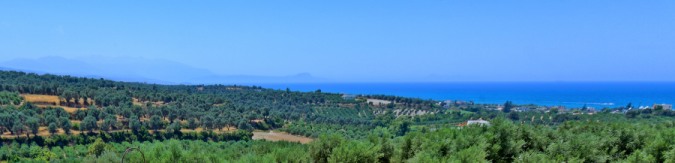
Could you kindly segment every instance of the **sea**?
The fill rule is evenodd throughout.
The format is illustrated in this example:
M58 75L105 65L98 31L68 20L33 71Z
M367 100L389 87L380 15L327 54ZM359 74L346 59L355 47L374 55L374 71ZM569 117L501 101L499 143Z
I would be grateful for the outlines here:
M623 107L632 102L632 107L649 106L656 104L675 104L675 82L452 82L450 83L294 83L256 84L263 87L284 90L288 88L294 91L309 92L319 90L326 92L360 95L375 94L391 95L416 98L438 100L453 100L470 101L483 104L504 104L507 100L520 105L531 104L543 106L563 106L569 108L580 108L584 106L598 109Z

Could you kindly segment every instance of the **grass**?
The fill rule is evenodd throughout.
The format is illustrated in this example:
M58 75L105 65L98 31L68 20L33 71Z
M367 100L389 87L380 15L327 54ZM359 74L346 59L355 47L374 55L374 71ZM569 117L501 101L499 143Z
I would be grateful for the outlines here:
M60 105L60 97L52 95L44 95L26 94L22 94L21 96L23 97L25 101L37 104L43 104Z
M46 105L36 105L41 108L46 108L50 107L54 108L58 107L63 108L66 112L70 113L74 113L75 112L79 109L84 110L88 109L86 108L80 108L70 107L62 106Z
M87 109L85 108L78 108L74 107L62 106L60 103L61 99L59 96L51 95L47 95L27 94L22 94L21 96L23 97L26 102L34 103L35 104L39 107L43 108L52 107L60 107L64 109L66 111L70 113L73 113L79 109ZM84 105L84 99L80 99L80 105ZM91 104L95 102L94 101L90 99L87 101Z

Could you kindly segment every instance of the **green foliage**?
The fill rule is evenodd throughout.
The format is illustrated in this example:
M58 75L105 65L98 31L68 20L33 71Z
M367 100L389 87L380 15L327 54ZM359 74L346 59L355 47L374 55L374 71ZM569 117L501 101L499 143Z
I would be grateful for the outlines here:
M198 124L199 123L197 123L195 118L191 118L189 119L188 120L188 128L193 130L197 128Z
M129 128L130 130L131 128L132 132L137 133L141 130L142 125L140 121L139 121L137 117L133 116L135 117L131 117L129 121Z
M167 133L180 134L181 126L179 123L180 122L175 121L177 122L174 122L167 127Z
M549 162L553 162L551 158L549 158L549 156L544 153L532 151L528 151L519 155L514 161L514 162L523 163L534 163Z
M150 118L150 122L149 123L151 128L156 131L160 129L163 125L163 123L160 116L156 115L154 115Z
M63 129L66 134L71 134L71 130L73 127L70 120L68 118L64 117L62 117L60 121L60 125L62 129Z
M86 116L82 122L81 122L80 126L82 130L85 130L90 132L91 133L94 129L99 128L96 126L98 126L96 122L96 118L95 118L92 116Z
M396 135L398 136L402 136L406 134L406 133L410 131L410 127L411 123L410 121L405 120L401 122L399 122L396 124Z
M642 151L636 151L627 158L621 162L628 162L632 163L636 162L645 163L655 163L656 161L654 157L646 152Z
M508 113L512 111L510 110L512 110L514 106L512 102L510 101L506 101L503 106L503 107L502 111Z
M36 137L39 130L39 120L36 118L28 118L28 121L27 119L25 124L29 127L29 128L32 134L34 134Z
M256 86L194 85L157 85L51 75L42 75L1 71L0 76L0 131L21 137L0 139L0 161L17 162L119 162L123 151L130 147L138 147L151 162L544 162L672 162L675 158L675 112L661 108L630 110L625 114L613 114L610 109L593 115L568 113L564 110L514 112L514 104L507 100L501 112L489 108L497 108L496 104L453 103L380 95L359 96L354 99L343 99L341 94L264 89ZM250 141L254 129L274 129L318 139L308 145L284 142ZM61 96L63 106L86 107L71 114L60 108L40 108L21 100L20 93ZM60 127L68 133L72 129L89 132L78 134L56 135L45 137L35 135L41 126L47 126L52 134ZM490 126L476 126L456 127L460 122L481 117L492 122ZM142 162L141 152L132 152L124 162ZM388 105L367 104L367 98L391 101ZM191 129L204 128L204 132L179 132L184 127ZM238 127L236 131L218 132L225 127ZM91 99L93 103L79 103L80 99ZM424 111L431 114L415 115L416 111ZM71 120L82 120L72 124ZM579 109L572 112L582 113ZM519 106L533 108L537 106Z
M518 127L511 123L511 122L504 119L497 119L492 122L493 127L492 125L489 129L489 134L486 135L488 143L492 145L488 147L489 154L487 159L499 162L512 162L517 153L521 152L523 146L526 142L520 138L521 136L518 131Z
M15 159L37 159L44 155L51 160L67 160L80 157L86 160L104 162L120 159L120 152L129 147L139 147L145 153L146 159L156 162L201 162L220 161L295 162L378 162L672 162L675 149L672 138L675 133L672 122L659 124L580 122L567 122L554 128L546 126L516 125L504 119L495 119L490 126L471 126L460 128L444 128L433 131L413 130L404 136L392 136L388 128L377 128L371 131L367 139L356 139L348 140L336 134L321 136L313 142L307 145L283 142L249 141L232 141L172 140L149 142L133 141L121 141L122 143L105 142L108 136L113 139L133 137L142 135L97 135L81 138L85 140L97 139L87 142L87 146L79 145L47 148L42 145L13 145L0 147L0 159L6 160ZM139 153L130 153L127 161L138 162L142 159ZM238 133L245 137L251 137L250 133ZM190 137L190 133L184 133L184 137ZM47 142L60 142L53 139ZM169 132L162 137L170 136Z
M100 138L98 138L94 143L89 146L88 150L88 154L98 156L102 154L106 149L110 147L106 145L106 143Z
M329 156L330 158L333 154L334 149L339 147L345 140L341 137L338 135L323 135L319 137L317 141L312 142L310 145L310 154L314 162L319 163L325 163L329 162Z
M374 145L369 142L357 141L348 141L341 144L330 152L330 154L328 162L335 163L339 162L352 163L360 163L373 162L377 162L381 155L378 151L380 147Z
M53 134L57 133L58 125L57 127L56 123L50 123L48 127L48 129L50 133L50 134L54 135Z
M671 149L664 154L664 159L663 157L664 163L675 163L675 148L673 148Z
M23 99L19 94L20 93L4 91L0 91L0 105L19 105Z

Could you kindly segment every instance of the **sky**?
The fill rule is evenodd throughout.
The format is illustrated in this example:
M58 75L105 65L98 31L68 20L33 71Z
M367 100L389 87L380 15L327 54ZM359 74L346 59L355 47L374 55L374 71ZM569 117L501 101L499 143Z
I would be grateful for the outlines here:
M108 1L70 1L66 3L55 1L0 1L0 61L8 61L19 58L36 58L56 56L74 59L96 56L159 59L169 60L227 75L241 74L267 76L279 76L305 73L335 81L382 81L395 82L418 81L675 81L675 0L638 1L614 0L518 0L496 1L460 0L398 1L392 0L376 1L251 1Z

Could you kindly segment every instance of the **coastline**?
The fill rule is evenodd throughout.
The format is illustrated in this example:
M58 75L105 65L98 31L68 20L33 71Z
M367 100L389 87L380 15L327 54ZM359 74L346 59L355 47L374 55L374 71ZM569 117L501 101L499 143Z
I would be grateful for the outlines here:
M445 83L278 83L258 84L263 87L283 90L288 88L293 91L311 92L320 89L324 92L330 92L334 93L374 95L379 94L435 100L439 101L450 100L471 101L482 104L501 104L508 100L521 105L531 104L543 106L564 106L568 108L580 108L585 105L597 109L622 107L630 103L637 107L665 103L670 104L675 103L675 82L449 82Z

